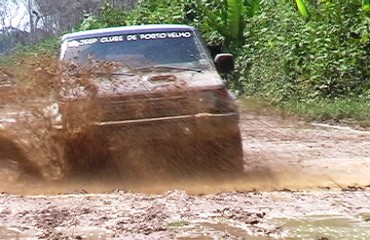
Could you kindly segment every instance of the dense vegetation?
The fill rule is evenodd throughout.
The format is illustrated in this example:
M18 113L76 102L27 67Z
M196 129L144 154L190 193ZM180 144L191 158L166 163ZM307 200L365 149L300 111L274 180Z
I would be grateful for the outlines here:
M142 0L137 8L131 11L126 11L105 6L99 16L89 17L78 27L79 30L137 24L160 23L182 23L192 25L199 29L203 36L210 45L221 45L224 50L234 53L237 58L237 70L234 75L228 77L230 85L241 95L262 99L270 103L277 103L294 111L322 118L345 118L354 115L353 109L366 112L368 108L366 101L370 99L370 2L366 0L274 0L169 0ZM366 114L358 114L362 120L369 118Z

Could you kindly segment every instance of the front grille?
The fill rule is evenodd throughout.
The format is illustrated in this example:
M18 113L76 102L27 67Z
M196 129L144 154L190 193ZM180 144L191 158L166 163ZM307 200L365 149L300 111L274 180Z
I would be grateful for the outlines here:
M101 121L113 121L130 120L147 118L151 118L173 116L192 114L198 112L196 105L196 101L194 101L188 96L173 96L171 97L165 97L149 98L151 97L136 99L138 98L118 99L112 98L99 101L99 105L101 110L101 114L100 115Z

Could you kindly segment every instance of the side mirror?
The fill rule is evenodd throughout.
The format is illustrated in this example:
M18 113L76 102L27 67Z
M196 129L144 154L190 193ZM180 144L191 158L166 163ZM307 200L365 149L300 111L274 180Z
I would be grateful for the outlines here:
M226 53L220 53L222 54L217 54L214 60L217 70L221 73L229 73L234 70L235 66L234 60L234 56L232 54Z

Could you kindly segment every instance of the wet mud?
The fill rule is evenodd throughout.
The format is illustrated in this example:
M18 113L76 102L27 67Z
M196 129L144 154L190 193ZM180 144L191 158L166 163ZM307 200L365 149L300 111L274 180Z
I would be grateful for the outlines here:
M346 192L340 191L280 192L248 192L244 193L228 192L215 194L195 195L176 190L168 191L159 195L153 194L149 195L118 190L100 194L90 194L83 191L65 194L44 196L25 196L4 194L0 195L0 217L2 224L0 231L2 239L365 239L370 239L370 225L361 215L369 211L369 191L362 191Z

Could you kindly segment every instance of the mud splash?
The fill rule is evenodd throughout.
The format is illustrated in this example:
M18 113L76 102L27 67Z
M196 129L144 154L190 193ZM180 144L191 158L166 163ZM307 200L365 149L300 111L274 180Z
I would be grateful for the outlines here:
M225 125L219 128L220 124L206 124L202 129L210 126L215 129L207 129L207 134L199 134L195 137L191 132L182 139L175 139L170 142L161 139L153 141L150 137L160 135L163 139L180 134L179 129L187 129L187 124L180 119L167 126L151 126L133 131L129 129L101 129L92 127L92 122L96 122L107 117L111 120L152 117L178 116L180 110L188 114L202 111L203 105L185 88L173 87L165 93L148 94L130 105L130 101L124 102L126 111L124 116L111 110L112 106L106 106L104 99L98 98L96 85L90 80L96 78L105 78L113 86L115 78L112 73L117 66L113 64L104 64L84 69L71 65L58 64L55 58L47 55L25 58L14 68L10 66L1 68L2 77L13 84L10 92L2 89L0 119L1 166L0 175L6 183L2 190L13 189L12 184L20 185L32 181L32 185L44 180L46 185L60 184L60 179L67 180L62 182L67 186L72 178L78 183L80 179L89 180L97 179L103 182L119 179L134 179L144 182L176 178L180 176L186 178L203 178L203 174L216 177L221 170L233 174L242 171L242 164L239 133ZM51 107L60 94L73 94L69 97L80 97L84 95L84 101L63 102L60 106L69 109L68 122L62 127L66 129L62 134L54 129L55 116L51 116ZM153 96L157 99L177 98L184 102L167 101L166 103L158 101L151 103ZM228 153L223 152L224 147L230 149ZM237 162L232 162L239 153ZM95 71L98 66L99 72Z
M7 192L0 194L0 239L28 239L32 238L63 239L115 239L119 238L136 239L311 239L369 239L369 190L365 187L370 185L369 133L365 131L352 131L347 129L316 126L290 119L252 114L242 108L241 126L244 152L244 175L225 178L200 178L196 175L181 179L167 178L160 180L164 175L153 162L138 164L135 169L140 178L136 174L130 175L140 181L133 181L123 178L110 178L109 174L100 176L95 175L102 165L85 167L84 163L78 168L70 170L72 177L64 179L65 162L59 160L58 147L54 144L50 117L42 110L55 100L53 92L62 74L54 64L54 58L45 57L24 60L16 69L7 68L0 71L0 77L14 83L2 89L0 113L0 192ZM138 160L148 155L157 159L161 155L158 149L162 146L169 151L175 150L171 156L175 159L179 157L177 151L190 145L155 143L148 142L149 146L141 146L129 154L133 159ZM94 105L84 109L93 109L93 112L76 107L76 119L84 122L98 115ZM194 164L181 166L181 160L171 165L174 175L194 169ZM73 79L73 85L79 82L88 85L88 74ZM127 138L116 136L116 142L127 144ZM79 178L79 173L94 173L86 178ZM187 157L197 155L196 150L188 150ZM165 135L168 129L158 129L154 132ZM145 134L141 135L135 132L133 136L140 140ZM213 165L207 162L204 166L214 171ZM98 149L106 142L99 142L93 146ZM342 191L325 191L330 188L340 189ZM211 158L218 153L207 152ZM152 154L142 150L152 149ZM298 189L311 191L293 191ZM105 158L103 152L100 157Z
M231 163L215 165L213 160L219 157L220 151L206 150L190 136L184 141L146 141L151 134L164 136L178 134L169 127L151 127L151 132L122 130L120 135L115 131L98 131L89 128L89 122L104 117L107 110L102 102L97 101L93 84L89 81L94 75L92 68L78 73L74 66L69 66L69 71L61 71L54 57L44 55L22 60L16 67L2 67L0 71L2 79L12 83L1 89L0 127L0 176L1 182L0 191L27 194L47 194L71 192L77 189L83 189L92 192L105 192L117 188L150 193L162 193L169 189L182 189L194 194L215 193L225 191L337 188L345 189L349 186L361 188L370 184L368 174L370 170L369 145L370 134L365 131L353 131L341 128L328 128L317 125L312 126L296 119L251 114L240 104L242 114L240 124L242 134L244 153L244 168L240 164L236 167ZM70 87L83 86L89 88L92 94L87 101L72 106L75 110L70 123L76 122L79 129L71 127L70 132L57 141L52 130L52 120L45 110L55 101L62 80ZM215 137L219 140L212 143L218 145L228 142L237 143L224 139L228 130L223 126L217 128L214 136L202 135L196 139ZM140 114L154 114L147 110L143 109L144 101L150 101L149 97L127 107L131 114L136 114L135 109L141 110ZM222 169L230 165L233 173L244 171L243 175L233 174L225 178L217 179L216 169ZM72 140L71 148L67 151L73 164L66 162L60 141ZM155 113L166 113L177 110L178 105L161 105ZM107 78L114 79L110 73L115 66L100 66ZM86 135L75 137L75 130L92 130L90 136ZM205 153L207 161L200 164L196 156ZM185 110L191 113L197 106L194 100ZM131 171L124 173L118 170L129 166ZM166 161L160 161L165 153L171 158ZM182 175L182 179L170 178L167 173L173 176ZM212 177L201 176L204 171L209 172ZM104 160L108 158L114 163L106 165ZM125 157L131 159L128 163L122 164ZM97 140L87 143L87 138ZM84 146L89 152L80 151ZM222 159L232 159L229 155ZM163 166L170 170L166 173ZM197 169L203 170L197 174ZM137 180L131 182L129 178Z

